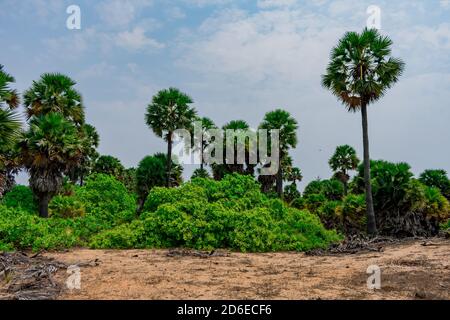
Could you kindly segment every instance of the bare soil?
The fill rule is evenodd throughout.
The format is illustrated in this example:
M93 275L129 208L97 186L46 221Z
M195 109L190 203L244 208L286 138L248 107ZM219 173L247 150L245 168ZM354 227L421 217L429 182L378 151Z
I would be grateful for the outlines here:
M366 252L351 254L312 256L301 253L275 253L255 254L233 253L219 251L210 256L187 250L99 250L77 249L61 253L48 253L44 255L67 264L81 264L81 290L64 289L59 299L221 299L445 299L450 300L450 240L434 239L387 245L378 252ZM371 290L367 288L367 268L371 265L378 265L381 269L381 290ZM55 276L55 280L64 283L68 275L61 269ZM92 266L92 261L98 261Z

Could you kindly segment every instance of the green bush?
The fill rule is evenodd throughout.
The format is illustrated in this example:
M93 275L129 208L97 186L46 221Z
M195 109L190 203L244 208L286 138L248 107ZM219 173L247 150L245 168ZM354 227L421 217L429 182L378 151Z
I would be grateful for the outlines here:
M341 200L344 195L344 188L343 183L335 179L331 179L329 180L317 180L313 181L306 186L303 195L306 198L310 196L315 195L321 194L327 199L332 201Z
M260 192L260 187L251 176L227 175L222 181L198 178L177 188L155 188L150 192L144 207L145 211L140 217L143 225L134 226L130 225L116 227L112 230L105 231L95 237L91 244L93 248L128 247L136 247L137 240L140 247L186 247L207 250L215 248L229 248L242 251L253 251L260 252L280 250L304 250L317 247L324 247L340 239L336 232L326 230L321 224L319 219L308 212L290 208L278 199L269 199Z
M37 203L33 193L30 188L22 185L18 185L14 187L13 186L12 190L5 195L2 202L6 206L10 208L15 208L23 210L30 212L37 212Z
M118 224L131 221L135 217L136 207L136 200L134 196L128 193L127 189L122 183L112 176L101 174L94 174L88 178L84 186L76 190L76 198L84 205L87 215L94 215L98 218L109 222L113 224Z
M10 209L0 205L0 242L1 244L18 249L31 249L35 251L42 249L60 249L74 246L77 242L77 237L75 233L75 229L71 226L70 222L64 219L40 219L37 215L24 211L16 209Z
M124 249L141 248L145 247L144 228L144 221L136 220L131 223L121 225L115 228L110 230L106 230L94 236L90 244L90 248L105 248Z
M350 194L345 197L340 205L336 207L336 214L340 217L342 229L347 233L354 233L365 232L366 228L366 203L364 194L356 195Z
M445 170L439 169L441 170L425 170L420 176L419 180L424 184L429 187L438 188L442 194L448 199L450 199L450 181Z
M446 220L450 215L448 208L448 204L438 189L431 189L423 184L418 180L414 179L409 165L405 163L392 163L385 161L371 161L371 174L374 205L378 227L381 233L398 236L428 236L435 235L439 229L439 224ZM362 194L364 191L364 169L361 165L358 170L359 172L355 178L353 184L353 191Z
M52 199L49 205L50 214L52 217L67 218L72 218L81 217L85 215L85 210L84 206L80 200L73 196L68 196L58 195Z
M426 200L425 207L425 212L427 216L434 216L440 221L444 221L450 218L450 206L449 202L441 193L440 189L432 187L425 187L424 192Z
M262 252L284 250L304 250L326 246L341 239L336 232L326 230L318 218L308 212L288 207L282 200L269 198L262 194L258 185L252 177L234 174L226 177L221 182L198 178L177 188L155 188L150 192L145 205L146 211L138 218L133 220L135 207L135 198L127 193L125 187L113 177L104 175L94 175L88 179L85 186L77 188L73 196L56 196L50 204L52 214L49 219L42 219L35 213L16 208L9 208L0 204L0 250L23 249L42 250L51 250L87 245L93 248L152 248L185 247L206 250L217 248L228 248L236 250ZM81 215L84 207L85 215Z

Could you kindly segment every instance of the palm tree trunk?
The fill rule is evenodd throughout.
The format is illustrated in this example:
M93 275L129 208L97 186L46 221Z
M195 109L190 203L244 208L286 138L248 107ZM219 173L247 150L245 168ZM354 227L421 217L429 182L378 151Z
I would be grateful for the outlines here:
M166 184L169 189L171 186L171 174L172 156L172 132L169 132L167 141L168 141L167 161L167 180Z
M343 183L344 191L344 196L347 196L348 194L348 183L346 182Z
M7 180L5 172L1 171L0 172L0 200L3 196L6 188L6 180Z
M277 192L279 197L282 198L283 192L283 179L281 163L280 162L280 166L277 173L276 182Z
M364 156L364 176L366 199L367 223L367 232L372 235L376 234L377 232L376 222L374 209L373 202L371 182L370 169L369 141L368 134L368 126L367 105L363 102L361 107L362 119L363 138Z
M50 195L46 194L44 194L39 196L39 211L40 217L44 218L48 218L48 207L50 199Z

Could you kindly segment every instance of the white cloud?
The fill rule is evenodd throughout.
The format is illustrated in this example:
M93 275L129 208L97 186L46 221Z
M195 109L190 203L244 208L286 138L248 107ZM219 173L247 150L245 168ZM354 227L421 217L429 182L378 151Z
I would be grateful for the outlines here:
M115 66L111 65L104 61L103 60L102 62L92 65L87 68L83 70L78 74L77 78L83 79L84 78L97 78L104 77L110 75L116 71L117 69Z
M450 7L450 0L441 0L440 2L440 6L445 9L449 9Z
M234 2L232 1L234 0L183 0L183 2L189 5L200 7L210 6L223 5Z
M154 4L152 0L106 0L97 5L97 10L100 16L101 20L105 23L110 26L119 27L125 27L134 21L139 11Z
M161 43L156 40L146 36L143 28L139 27L135 27L132 31L125 31L118 34L116 40L116 44L121 47L131 50L154 49L161 49L165 47L164 43Z
M166 12L167 16L171 19L183 19L186 17L186 13L180 8L175 6L172 6L166 10Z
M258 0L257 5L258 7L263 9L272 8L286 7L290 7L296 4L297 4L297 0Z

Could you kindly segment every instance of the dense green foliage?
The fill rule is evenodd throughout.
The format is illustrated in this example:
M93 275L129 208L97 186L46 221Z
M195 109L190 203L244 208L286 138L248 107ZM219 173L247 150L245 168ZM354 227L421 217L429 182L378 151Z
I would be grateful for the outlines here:
M23 210L29 212L37 212L37 203L32 191L29 187L19 185L14 187L11 191L6 194L2 201L5 206L9 208L15 208Z
M442 170L426 170L420 175L419 180L424 184L430 187L438 188L440 191L446 198L450 200L450 181L448 178L447 173L446 171L441 169Z
M98 158L93 167L93 172L96 173L110 175L115 177L118 179L120 179L125 169L120 160L115 157L108 155L103 155L99 157Z
M414 178L409 165L405 163L393 163L381 161L371 161L371 181L373 188L373 196L376 215L380 233L395 236L435 235L438 231L438 225L446 221L450 216L450 209L448 201L437 188L427 186ZM364 232L366 223L366 213L364 177L364 165L359 165L358 173L350 184L350 194L344 197L342 188L336 180L316 180L307 185L301 198L294 200L293 205L299 208L308 210L318 215L326 227L340 230L346 234Z
M151 189L158 186L161 187L166 184L167 155L160 153L158 153L152 156L147 156L141 160L135 173L136 179L136 189L139 200L139 211L141 211L143 205ZM171 177L172 185L177 186L182 182L182 167L176 164L172 161Z
M306 211L291 208L278 199L270 199L260 192L260 187L252 177L236 175L227 176L221 181L198 178L177 188L154 187L151 191L144 206L144 212L138 219L135 215L135 199L127 191L123 184L113 177L99 174L89 177L84 186L76 188L73 196L55 196L50 205L51 215L50 219L40 219L35 212L21 210L20 206L13 208L0 205L0 249L56 249L88 245L94 248L138 248L189 247L199 249L228 248L243 251L306 250L311 248L324 247L340 239L336 233L325 229L318 218Z
M133 221L128 227L122 225L112 230L107 230L94 238L92 245L97 248L118 246L123 248L142 247L168 247L181 246L199 249L228 248L244 251L303 250L318 247L323 247L339 238L336 233L324 229L317 218L305 211L290 208L277 199L269 199L260 192L260 187L250 176L227 175L222 181L198 178L175 189L154 188L148 196L140 222Z
M25 187L15 188L12 194L5 197L6 205L0 205L0 248L33 249L32 250L69 248L73 246L87 246L95 234L132 221L135 216L136 205L135 197L128 193L124 185L111 176L99 174L89 177L83 187L77 187L73 195L69 196L59 195L53 198L49 206L51 215L49 219L41 219L34 209L23 207L22 201L15 201L19 192L29 197L29 192Z

